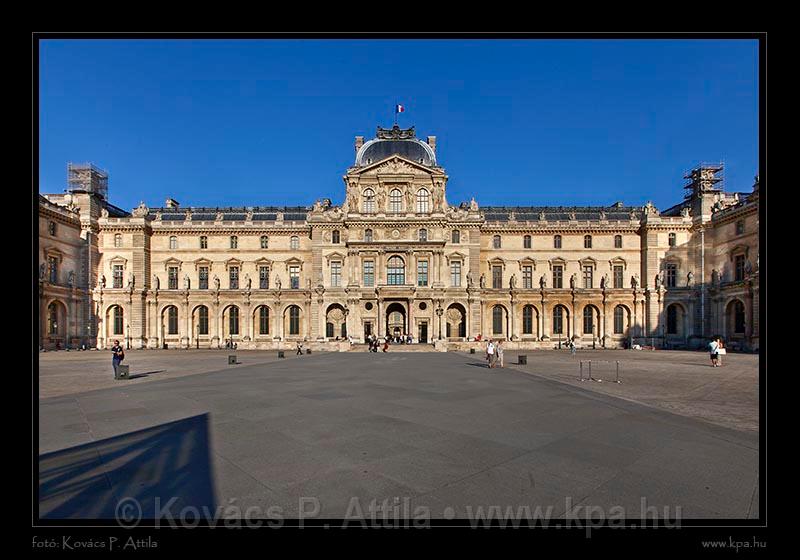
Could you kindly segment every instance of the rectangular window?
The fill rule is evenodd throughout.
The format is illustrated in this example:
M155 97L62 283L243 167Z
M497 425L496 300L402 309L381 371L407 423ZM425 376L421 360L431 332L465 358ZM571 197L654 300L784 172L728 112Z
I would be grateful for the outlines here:
M208 335L208 308L203 306L199 309L198 320L198 331L200 335Z
M593 268L591 265L583 266L583 284L585 289L591 289L593 286Z
M745 225L743 220L741 220L736 222L735 229L737 235L740 235L744 234L744 225Z
M56 257L48 257L49 279L50 283L55 284L57 283L58 275L58 261Z
M208 289L208 284L209 268L204 266L199 268L199 289Z
M563 266L559 265L555 265L553 268L553 288L563 288Z
M671 288L676 287L677 283L677 264L666 264L666 287Z
M122 288L123 276L123 265L113 265L113 288Z
M208 247L208 240L207 236L201 236L200 239L200 248L203 249L207 249Z
M331 287L341 287L341 262L335 261L331 263Z
M418 260L417 275L417 286L428 286L428 260Z
M269 266L259 266L259 289L269 289Z
M623 266L613 266L613 288L623 288Z
M168 267L168 289L178 289L178 267Z
M235 266L231 266L229 270L229 289L239 289L239 268Z
M523 266L523 289L533 289L532 276L532 270L533 270L532 266Z
M299 266L292 266L289 268L290 284L291 289L299 289L300 285L300 280L299 273L300 269Z
M563 311L561 306L556 307L553 313L553 323L552 328L554 334L564 334L563 327Z
M461 261L455 261L451 263L451 285L454 287L461 287Z
M492 287L495 289L502 289L502 266L492 266Z
M735 264L735 281L743 281L745 277L745 255L741 254L740 255L736 255L734 260Z
M363 285L368 287L374 286L375 281L374 268L374 261L370 260L365 260L363 263Z
M231 236L230 239L230 248L233 249L237 249L238 247L238 237L236 236Z

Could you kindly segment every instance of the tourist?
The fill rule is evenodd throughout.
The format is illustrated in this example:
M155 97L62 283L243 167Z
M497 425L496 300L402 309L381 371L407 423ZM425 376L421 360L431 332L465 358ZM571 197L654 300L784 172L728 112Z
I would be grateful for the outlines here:
M116 379L119 377L118 372L118 367L124 359L124 352L118 340L114 340L113 345L111 349L112 353L112 365L114 373L114 378Z
M489 369L494 367L495 353L495 347L491 339L489 339L486 352L487 352L487 360Z
M382 350L384 353L387 352L389 345L389 340L390 340L388 336L386 336L384 340L384 344Z
M721 356L726 353L726 351L723 340L721 337L716 338L718 342L717 359L718 367L722 367L722 361Z
M719 336L713 338L709 344L710 358L712 363L712 367L718 367L718 362L719 356L718 352L719 348Z
M496 355L497 357L496 359L499 364L499 367L504 367L504 352L502 343L503 341L502 340L498 340L496 351Z
M303 353L303 348L302 350L303 344L300 342L298 342L297 345L296 355L302 355Z
M570 338L569 342L570 352L572 356L576 356L577 347L576 343L574 339L575 338Z

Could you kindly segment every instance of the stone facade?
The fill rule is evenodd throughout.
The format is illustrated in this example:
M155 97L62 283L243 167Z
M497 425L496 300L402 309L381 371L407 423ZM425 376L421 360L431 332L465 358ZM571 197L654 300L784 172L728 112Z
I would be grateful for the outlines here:
M356 137L356 163L344 174L345 202L338 207L325 198L308 207L183 208L171 198L163 208L138 207L127 213L107 203L104 194L83 189L39 199L41 263L57 250L64 267L81 271L79 280L72 288L40 279L43 326L52 301L65 307L68 340L106 347L116 338L135 348L196 347L286 348L301 340L338 349L337 338L363 339L366 334L411 334L416 342L436 342L437 348L460 347L478 337L505 338L510 348L551 348L573 336L581 346L618 347L633 344L679 347L699 347L714 333L745 349L758 349L758 181L751 193L726 193L717 187L721 166L701 166L689 175L683 202L662 212L653 206L563 207L479 207L474 200L451 205L446 198L447 175L436 159L436 139L417 140L414 129L380 129L372 141ZM44 227L59 216L63 240L56 242ZM42 347L55 344L43 327Z

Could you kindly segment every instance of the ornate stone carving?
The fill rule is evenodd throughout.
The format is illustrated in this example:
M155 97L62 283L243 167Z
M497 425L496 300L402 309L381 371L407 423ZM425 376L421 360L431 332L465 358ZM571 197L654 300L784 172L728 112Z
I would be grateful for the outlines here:
M155 273L153 276L152 285L155 291L158 291L160 287L160 282L159 278Z
M149 208L145 205L143 201L142 200L137 208L136 208L132 211L132 215L135 217L142 217L146 216L149 212Z
M189 290L190 288L190 279L188 275L189 274L185 274L183 280L183 289L185 290Z
M377 127L376 137L379 139L411 139L415 138L415 129L413 126L408 129L402 129L396 124L390 129L385 129L381 127Z
M479 281L479 284L480 288L485 288L486 286L486 281L485 274L481 274Z
M101 217L103 218L107 218L109 217L109 213L107 208L105 207L104 206L101 210Z
M68 278L67 283L70 288L73 288L74 286L74 271L70 271L68 275Z
M215 290L218 291L220 290L220 280L218 276L216 274L213 279Z
M46 272L46 267L45 263L41 263L40 265L39 272L39 278L40 280L44 280Z
M274 283L276 290L280 291L281 287L281 282L280 277L276 274Z
M541 288L543 289L547 287L546 275L541 275L539 283Z
M681 209L681 216L685 218L691 217L690 216L690 208L687 206L686 206Z
M689 271L687 275L687 287L691 287L693 284L694 273L691 271Z
M101 288L105 288L106 286L106 280L105 275L101 275L99 279L99 284Z
M474 283L474 279L471 270L467 273L466 277L467 281L467 285L469 288L473 287Z
M134 287L135 283L135 277L133 273L129 271L128 278L128 282L127 287L131 289Z
M478 204L475 199L473 196L469 204L469 210L474 212L479 210L478 209Z
M516 275L514 274L512 274L510 279L509 282L509 286L511 290L515 289L517 284Z

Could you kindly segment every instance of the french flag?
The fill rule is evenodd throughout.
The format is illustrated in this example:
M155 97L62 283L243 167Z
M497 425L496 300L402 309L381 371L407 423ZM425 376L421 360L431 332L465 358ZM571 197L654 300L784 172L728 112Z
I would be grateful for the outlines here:
M401 113L405 111L405 109L403 105L397 104L396 107L396 113Z

